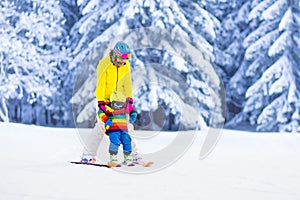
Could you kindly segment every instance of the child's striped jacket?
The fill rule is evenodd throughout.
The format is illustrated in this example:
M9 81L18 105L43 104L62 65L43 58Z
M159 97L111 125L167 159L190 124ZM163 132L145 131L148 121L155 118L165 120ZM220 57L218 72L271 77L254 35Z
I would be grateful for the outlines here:
M127 124L127 115L126 108L125 108L118 110L112 110L107 104L106 106L106 113L102 110L101 109L98 111L98 115L101 121L103 121L105 124L108 119L110 119L112 122L112 126L109 127L106 131L107 135L108 134L111 132L122 130L124 131L128 131ZM132 116L136 117L137 115L136 111L135 111L132 109L129 114L129 117L133 117Z

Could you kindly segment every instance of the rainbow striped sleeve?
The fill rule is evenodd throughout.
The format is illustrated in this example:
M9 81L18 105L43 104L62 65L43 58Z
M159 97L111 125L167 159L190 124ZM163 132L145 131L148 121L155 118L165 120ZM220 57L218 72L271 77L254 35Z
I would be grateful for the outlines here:
M102 110L99 110L98 112L98 116L101 121L105 123L107 121L108 117Z

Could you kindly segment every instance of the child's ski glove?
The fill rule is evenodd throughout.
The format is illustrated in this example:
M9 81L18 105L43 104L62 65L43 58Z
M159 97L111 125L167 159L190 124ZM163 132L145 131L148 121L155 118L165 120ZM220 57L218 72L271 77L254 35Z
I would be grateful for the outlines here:
M136 111L133 111L130 113L130 117L129 122L132 124L136 122L137 116L137 112Z
M113 123L111 119L107 119L109 120L106 120L104 128L104 134L108 135L106 131L113 125Z
M109 119L105 122L105 126L107 126L111 127L113 124L112 120L110 119Z

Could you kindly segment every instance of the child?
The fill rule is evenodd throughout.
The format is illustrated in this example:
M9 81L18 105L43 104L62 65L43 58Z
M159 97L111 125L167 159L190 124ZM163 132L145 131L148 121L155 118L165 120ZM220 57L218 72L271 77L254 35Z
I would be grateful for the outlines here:
M132 106L127 106L127 104L131 102L126 101L126 97L121 93L116 91L112 93L109 103L108 101L104 103L104 108L99 110L98 113L99 118L105 123L105 133L109 136L110 142L109 150L110 156L110 161L108 164L109 166L114 167L118 166L118 160L117 158L118 150L121 143L123 147L124 159L123 164L130 166L134 166L131 155L132 150L131 139L130 135L128 133L128 128L127 123L128 119L130 123L134 123L136 120L137 114L134 110ZM129 119L126 117L129 116Z

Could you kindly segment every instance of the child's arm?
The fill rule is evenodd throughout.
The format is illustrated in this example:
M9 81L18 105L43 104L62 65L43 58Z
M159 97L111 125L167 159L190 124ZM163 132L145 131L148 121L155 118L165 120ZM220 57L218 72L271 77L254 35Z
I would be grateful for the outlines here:
M112 120L110 119L109 118L107 114L101 109L99 108L98 112L98 116L101 121L105 123L104 132L106 135L106 130L108 130L113 124Z

